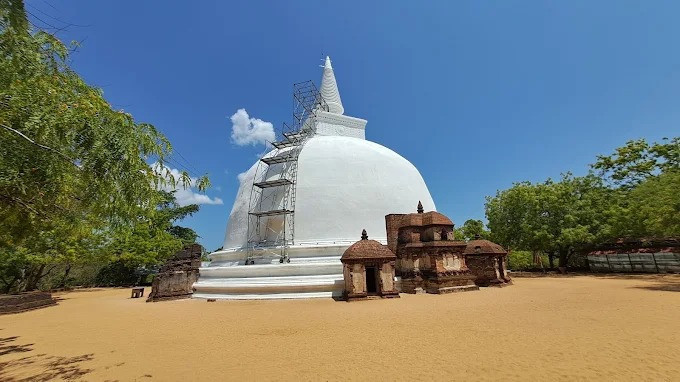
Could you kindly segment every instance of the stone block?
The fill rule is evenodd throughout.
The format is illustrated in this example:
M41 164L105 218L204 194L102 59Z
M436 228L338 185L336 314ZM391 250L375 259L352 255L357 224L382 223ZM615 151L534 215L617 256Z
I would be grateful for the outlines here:
M190 297L193 293L192 285L198 280L199 275L200 259L202 252L202 246L195 244L186 247L181 251L176 254L163 265L154 279L152 283L152 290L146 302L180 299Z
M52 298L51 294L47 292L28 292L15 295L4 295L0 296L0 315L5 314L17 313L54 305L56 305L56 300Z

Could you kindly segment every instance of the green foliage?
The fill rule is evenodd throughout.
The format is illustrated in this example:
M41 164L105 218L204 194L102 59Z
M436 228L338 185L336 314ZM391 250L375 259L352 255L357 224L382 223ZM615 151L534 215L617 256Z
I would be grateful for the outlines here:
M531 252L527 251L510 251L508 255L508 266L512 271L531 269L537 267L533 262L533 256Z
M480 220L468 219L460 228L455 229L455 236L456 240L465 240L467 241L475 239L478 236L485 239L489 237L489 233L484 227L484 223Z
M596 163L592 164L593 169L599 171L599 175L613 184L628 187L632 187L651 177L680 168L680 136L672 139L664 138L662 143L649 144L643 139L628 141L625 146L616 149L614 154L607 156L598 156Z
M176 221L181 220L198 212L199 206L195 204L184 206L180 206L177 204L173 193L159 191L161 200L155 213L154 223L158 228L166 231L174 237L181 240L183 244L191 244L196 242L199 237L195 231L189 228L173 225L171 224Z
M592 175L584 177L575 177L566 173L558 183L551 180L542 183L534 184L527 182L516 184L510 189L498 192L496 196L487 198L486 210L493 239L508 248L549 253L560 258L561 267L565 265L574 253L585 251L594 243L609 236L610 232L606 211L611 207L610 190L604 187L600 179Z
M559 258L560 266L581 265L583 255L596 244L622 237L650 237L680 236L680 138L674 138L660 143L649 144L644 140L631 141L608 156L599 156L593 168L600 171L583 177L575 177L568 173L557 182L550 180L540 183L522 182L487 199L486 210L491 239L513 250L522 250L548 255L551 266L553 257Z
M680 171L669 171L643 181L637 186L627 192L623 193L613 218L613 228L616 236L637 238L642 237L671 237L680 235Z
M192 178L184 171L177 180L163 164L172 150L169 141L150 124L136 122L130 114L112 108L99 90L88 85L68 66L69 48L50 33L30 30L22 0L0 0L0 227L0 282L5 290L34 290L41 280L60 268L109 259L131 266L154 264L182 245L198 238L192 230L174 226L172 222L196 211L198 206L178 207L172 197L156 191L164 184L190 186ZM204 176L192 184L202 190L209 186L209 180ZM159 166L151 169L148 161L155 161Z

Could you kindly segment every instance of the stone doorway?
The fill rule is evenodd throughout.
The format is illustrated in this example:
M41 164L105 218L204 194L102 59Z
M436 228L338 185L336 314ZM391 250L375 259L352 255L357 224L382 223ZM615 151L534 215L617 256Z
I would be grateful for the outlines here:
M366 290L368 295L376 295L378 294L376 278L376 268L372 266L367 266L366 269Z

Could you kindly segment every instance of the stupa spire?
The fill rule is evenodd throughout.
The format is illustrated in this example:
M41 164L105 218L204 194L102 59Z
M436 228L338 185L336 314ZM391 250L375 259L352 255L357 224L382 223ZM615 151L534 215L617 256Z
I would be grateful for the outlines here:
M343 114L344 110L337 85L330 58L327 56L325 60L325 65L324 65L320 91L321 95L329 107L329 112L336 114Z

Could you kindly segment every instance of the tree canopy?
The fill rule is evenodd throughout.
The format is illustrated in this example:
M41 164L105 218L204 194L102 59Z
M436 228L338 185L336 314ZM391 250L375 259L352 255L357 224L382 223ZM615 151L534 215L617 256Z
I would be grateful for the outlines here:
M116 243L121 246L139 247L140 241L154 242L164 254L176 245L153 235L163 231L187 241L197 238L194 232L179 227L165 226L180 216L195 212L198 206L176 207L171 197L157 191L164 184L198 187L202 191L210 184L206 176L193 182L188 173L182 172L177 180L164 164L172 151L171 142L151 124L138 122L128 113L113 108L105 99L101 90L90 86L69 66L70 48L52 34L31 28L25 13L23 2L18 0L0 0L0 227L0 271L11 269L28 290L33 288L46 270L46 265L62 261L66 257L86 258L96 249L109 248ZM154 169L148 165L152 161L158 164Z
M485 239L489 237L489 232L484 228L484 224L481 220L467 219L461 227L456 229L455 236L456 240L464 240L468 241L474 239L478 236Z
M558 181L549 180L539 183L521 182L506 190L498 191L494 197L487 197L486 212L491 239L509 248L547 254L551 257L559 257L560 266L567 266L572 255L585 253L596 244L624 237L657 237L680 236L680 165L680 138L672 138L659 143L648 144L644 139L631 141L608 156L598 156L592 172L580 178L567 173Z

